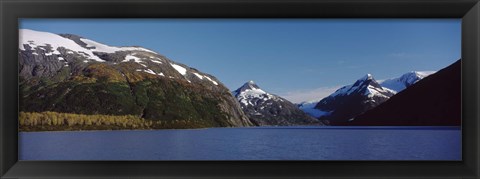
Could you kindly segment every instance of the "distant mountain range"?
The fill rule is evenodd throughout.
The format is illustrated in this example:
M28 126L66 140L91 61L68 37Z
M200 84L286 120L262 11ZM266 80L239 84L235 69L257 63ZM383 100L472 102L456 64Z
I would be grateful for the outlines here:
M460 60L436 73L432 71L409 72L399 77L381 81L376 81L370 73L349 85L343 86L330 95L320 100L305 102L296 105L277 95L266 92L251 80L231 93L216 77L183 64L171 60L164 56L146 48L136 46L124 47L114 47L72 34L56 34L24 29L19 29L19 62L20 112L56 112L51 114L60 116L64 113L88 115L99 115L94 118L104 125L109 125L104 116L127 116L123 120L131 126L135 124L127 117L132 115L136 119L135 126L165 126L174 127L182 124L188 128L209 127L278 126L309 125L460 125ZM87 123L78 115L79 123ZM54 123L63 124L63 119ZM33 119L24 120L32 124ZM156 121L155 125L147 121ZM47 119L45 123L53 123Z
M252 81L249 81L236 90L232 92L239 102L243 110L249 117L252 122L256 124L261 126L268 125L278 125L282 126L299 125L322 125L318 120L308 115L302 111L295 105L287 100L276 95L268 93L263 90L256 84Z
M349 125L418 125L447 126L459 126L461 123L461 59L451 65L421 80L395 95L385 102L375 108L357 116Z
M375 80L371 74L367 74L363 77L357 80L351 85L347 85L340 88L330 95L318 101L311 101L298 104L296 106L287 100L276 95L268 93L263 90L256 84L252 81L246 83L236 90L232 92L239 102L243 110L249 117L252 122L258 125L305 125L312 124L316 122L313 118L319 120L321 124L334 125L350 125L354 121L355 117L375 108L385 102L398 93L406 89L430 75L436 73L433 71L414 71L403 74L399 77L380 81ZM311 117L306 117L306 114Z
M397 93L412 85L431 74L436 73L433 71L423 71L421 72L409 72L399 77L381 81L375 80L371 74L368 74L354 82L354 84L345 86L337 90L332 94L319 101L311 101L298 104L299 108L310 115L317 118L326 123L333 125L345 125L352 121L354 117L376 107L382 103L388 100Z

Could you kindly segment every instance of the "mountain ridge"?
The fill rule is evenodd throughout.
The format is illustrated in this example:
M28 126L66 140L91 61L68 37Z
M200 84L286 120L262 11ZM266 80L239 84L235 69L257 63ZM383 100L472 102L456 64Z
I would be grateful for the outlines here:
M173 61L164 56L143 47L116 47L103 44L75 35L60 35L32 30L20 29L19 34L19 70L21 94L20 109L26 112L38 112L47 111L84 114L133 115L149 120L172 121L185 121L200 120L198 127L224 127L251 126L252 124L228 89L214 76L199 71L186 65ZM69 38L78 39L77 42Z
M389 89L399 92L410 86L414 84L420 80L430 75L435 73L437 71L413 71L406 73L397 78L393 78L385 80L381 82L379 82L380 85Z

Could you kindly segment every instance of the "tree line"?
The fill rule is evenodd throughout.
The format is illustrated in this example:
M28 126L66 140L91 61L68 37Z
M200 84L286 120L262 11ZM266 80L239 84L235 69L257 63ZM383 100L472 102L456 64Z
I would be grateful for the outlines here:
M156 129L176 129L199 128L203 128L210 125L203 121L195 120L149 120L133 115L105 115L97 114L91 115L67 113L63 113L48 111L43 112L19 112L19 127L20 131L47 131L70 130L132 130L137 129L141 130Z

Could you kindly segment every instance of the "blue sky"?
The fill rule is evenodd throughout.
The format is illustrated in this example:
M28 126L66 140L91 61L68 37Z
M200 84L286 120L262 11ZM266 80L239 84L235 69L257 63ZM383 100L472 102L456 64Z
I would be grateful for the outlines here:
M266 91L282 96L294 102L317 99L326 96L341 86L349 84L369 73L376 79L385 79L397 77L409 71L439 70L461 58L461 19L23 19L19 21L20 28L57 33L70 33L113 46L127 46L136 45L146 47L162 54L174 61L188 65L215 76L230 89L234 90L249 80L253 80Z

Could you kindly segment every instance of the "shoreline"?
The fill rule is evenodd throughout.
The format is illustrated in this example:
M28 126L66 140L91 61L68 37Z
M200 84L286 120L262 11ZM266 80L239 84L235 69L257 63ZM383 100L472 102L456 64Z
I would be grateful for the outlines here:
M250 126L246 127L217 127L201 128L179 129L130 129L108 130L63 130L41 131L17 131L20 133L48 132L86 132L115 131L155 131L176 130L196 130L219 129L277 129L299 129L306 130L310 129L339 130L345 130L349 129L356 130L380 130L384 129L397 130L461 130L463 126Z

